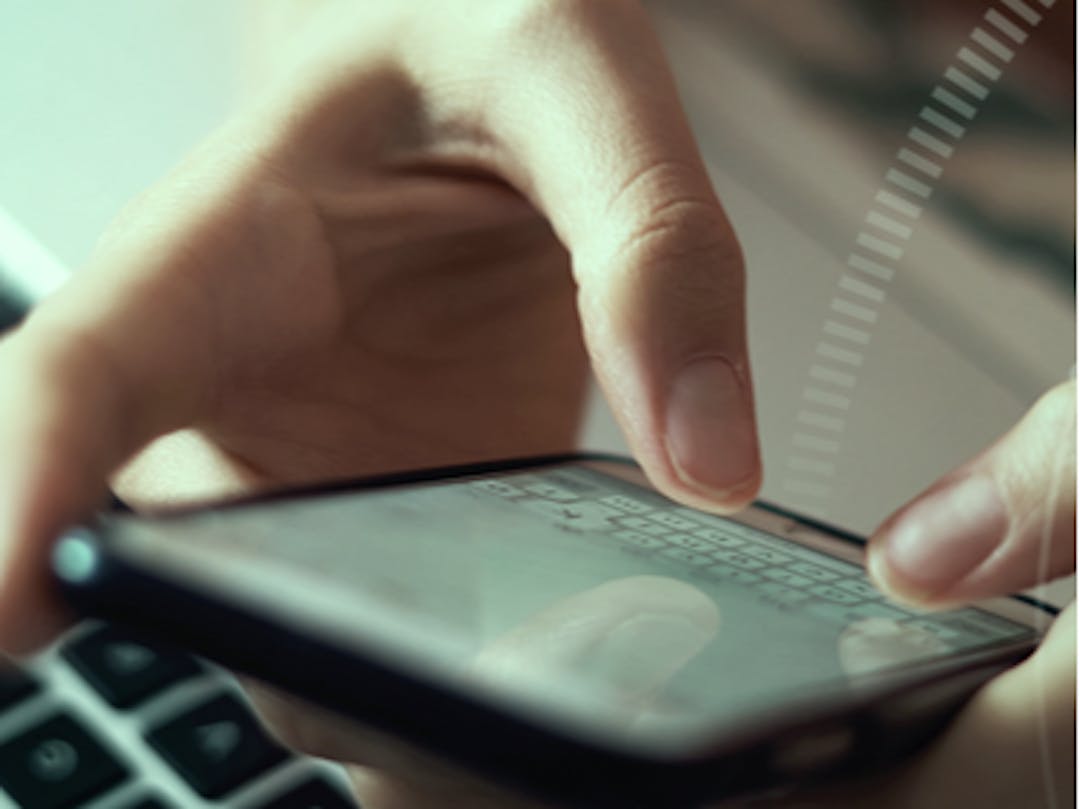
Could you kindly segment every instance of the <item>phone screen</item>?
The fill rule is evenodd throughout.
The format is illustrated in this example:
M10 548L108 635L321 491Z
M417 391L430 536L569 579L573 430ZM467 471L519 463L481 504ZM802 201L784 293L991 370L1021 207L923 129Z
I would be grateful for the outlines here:
M875 675L1032 637L1031 628L976 607L926 615L888 603L873 587L857 565L757 529L744 520L716 517L674 504L655 492L583 464L563 464L493 475L282 500L150 520L122 517L107 525L110 542L158 569L170 569L293 627L531 713L609 737L690 742L722 727L734 727L781 708L861 687Z

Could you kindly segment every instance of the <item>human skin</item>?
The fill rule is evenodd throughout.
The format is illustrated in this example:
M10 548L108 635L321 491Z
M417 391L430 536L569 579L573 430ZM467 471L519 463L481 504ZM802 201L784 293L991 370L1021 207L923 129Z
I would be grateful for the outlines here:
M136 507L205 500L278 485L422 466L569 449L575 441L588 370L593 369L639 462L657 487L680 502L723 513L750 500L761 481L745 338L743 265L737 242L708 180L646 13L630 0L457 0L366 4L326 0L294 17L276 74L249 105L115 222L86 268L0 344L0 560L0 646L25 652L50 639L67 619L47 589L45 559L52 538L101 504L107 482ZM987 687L937 746L873 798L875 805L952 806L975 788L1031 799L1042 783L1041 738L1057 756L1069 751L1063 720L1071 720L1070 633L1059 628L1035 658ZM297 746L369 766L356 777L368 806L511 805L517 800L457 773L415 768L415 754L355 733L340 734L314 712L270 708L280 729ZM893 519L874 540L871 571L893 592L909 599L948 599L951 584L907 578L888 551L899 522ZM1045 474L1058 480L1069 471L1034 461L1026 475L997 478L1045 504ZM1002 591L1032 581L1005 564L982 576L979 592ZM950 521L927 519L944 555L970 554L971 541L952 542ZM1055 548L1068 547L1068 506L1054 500L1049 535ZM995 756L1010 760L984 777L952 777ZM1033 724L1035 698L1052 705L1050 726ZM1034 549L1042 534L1020 531L1010 542ZM1013 536L1008 514L986 536ZM998 456L1005 470L1030 437ZM1054 573L1073 564L1064 552L1054 555ZM828 798L832 806L863 799L852 793Z

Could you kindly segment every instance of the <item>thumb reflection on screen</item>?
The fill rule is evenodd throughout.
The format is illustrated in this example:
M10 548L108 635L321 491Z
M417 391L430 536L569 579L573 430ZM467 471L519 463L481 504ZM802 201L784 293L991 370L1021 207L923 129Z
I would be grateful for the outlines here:
M526 694L543 702L574 703L591 713L599 711L620 722L631 724L649 709L652 700L668 681L711 642L720 627L720 613L715 603L697 588L669 577L643 575L613 580L555 602L530 616L523 623L493 640L472 661L475 678L494 688Z
M861 620L851 624L841 633L838 643L839 659L845 672L850 678L870 674L943 654L950 649L942 639L926 628L899 622L890 618L875 617Z

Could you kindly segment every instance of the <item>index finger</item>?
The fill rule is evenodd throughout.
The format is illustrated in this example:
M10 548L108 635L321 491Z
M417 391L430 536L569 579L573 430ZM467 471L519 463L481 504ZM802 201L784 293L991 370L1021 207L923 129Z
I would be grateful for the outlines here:
M722 511L747 503L761 481L746 337L744 264L737 240L710 182L680 104L677 90L646 13L636 2L504 2L463 26L460 37L418 38L424 45L407 56L419 84L452 89L431 99L435 126L479 142L481 159L495 166L541 208L571 253L585 337L597 376L630 443L654 483L667 493L691 504Z

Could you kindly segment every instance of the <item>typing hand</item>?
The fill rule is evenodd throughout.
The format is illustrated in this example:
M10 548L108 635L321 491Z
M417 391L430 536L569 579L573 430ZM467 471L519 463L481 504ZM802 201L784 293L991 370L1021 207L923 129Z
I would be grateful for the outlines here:
M1068 382L1046 394L1013 430L976 458L940 480L885 522L871 541L869 569L881 587L903 601L927 607L945 606L1009 593L1063 576L1075 569L1076 471L1076 382ZM872 782L782 804L787 809L856 809L934 809L959 806L999 807L1003 809L1051 809L1075 804L1076 611L1074 602L1063 611L1038 650L1029 659L984 686L929 749L898 772Z
M742 261L737 243L706 176L646 14L634 2L420 1L409 3L328 2L296 18L279 74L250 105L119 218L88 265L0 347L0 647L22 651L46 641L64 621L47 588L45 558L56 535L100 504L107 480L134 505L209 499L275 484L570 448L575 442L589 359L638 458L659 488L686 502L722 510L751 499L760 477L744 331Z

